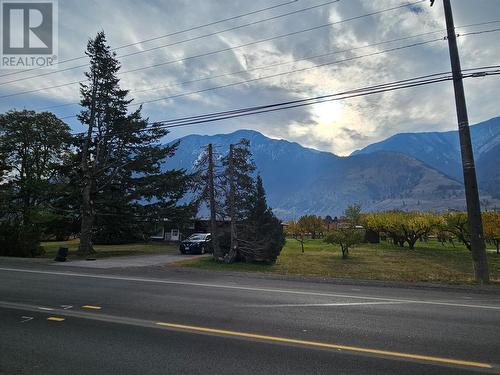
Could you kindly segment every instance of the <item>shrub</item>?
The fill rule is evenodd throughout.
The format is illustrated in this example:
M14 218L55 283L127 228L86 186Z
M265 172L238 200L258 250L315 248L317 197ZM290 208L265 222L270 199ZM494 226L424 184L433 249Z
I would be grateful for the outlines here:
M338 228L328 233L324 241L331 244L336 244L340 245L342 253L342 258L345 259L348 257L349 249L357 244L361 243L364 238L365 232L362 228L348 227L343 228Z

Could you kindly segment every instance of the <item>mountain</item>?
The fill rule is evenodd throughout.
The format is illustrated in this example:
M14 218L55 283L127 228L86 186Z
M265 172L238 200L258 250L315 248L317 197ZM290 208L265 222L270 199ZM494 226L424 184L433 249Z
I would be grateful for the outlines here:
M217 152L227 153L230 144L236 143L243 138L249 138L254 159L260 173L264 179L266 189L274 194L286 194L292 191L299 191L306 188L311 180L324 171L332 161L340 158L330 153L323 152L303 147L298 144L282 140L276 140L268 138L256 131L240 130L233 133L210 136L190 135L180 139L180 145L174 157L168 161L168 166L182 167L192 172L194 162L198 157L202 148L209 143L214 144ZM293 166L303 166L300 173ZM286 180L286 185L282 183Z
M463 179L458 131L442 132L400 133L380 142L372 144L351 154L352 155L370 154L379 151L389 151L398 152L415 158L423 162L450 177L462 183ZM500 179L500 116L470 127L479 184L481 189L500 198L500 193L498 188Z
M328 152L321 152L292 142L267 138L260 133L248 130L241 130L233 133L210 136L192 135L181 138L179 147L174 157L167 161L165 168L184 168L189 171L193 171L193 164L206 144L211 143L215 145L219 152L226 153L230 144L238 142L242 138L249 138L257 169L263 178L270 205L278 216L285 219L293 218L308 213L323 215L339 215L348 204L361 203L364 210L409 209L434 210L438 211L450 208L461 209L465 207L463 188L461 183L425 163L410 156L390 151L378 151L371 153L340 157ZM488 198L494 204L500 204L489 195Z
M490 148L481 155L477 163L477 175L479 187L490 194L496 199L500 199L500 142L497 145Z

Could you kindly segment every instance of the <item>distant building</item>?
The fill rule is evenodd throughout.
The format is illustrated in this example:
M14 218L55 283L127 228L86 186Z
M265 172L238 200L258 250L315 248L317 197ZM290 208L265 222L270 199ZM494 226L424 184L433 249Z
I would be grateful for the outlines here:
M206 218L194 218L187 224L182 227L176 222L165 218L161 221L156 222L154 233L150 238L151 240L156 241L178 242L188 237L194 233L210 233L210 219ZM218 227L221 233L230 229L230 220L227 219L223 221L217 221Z

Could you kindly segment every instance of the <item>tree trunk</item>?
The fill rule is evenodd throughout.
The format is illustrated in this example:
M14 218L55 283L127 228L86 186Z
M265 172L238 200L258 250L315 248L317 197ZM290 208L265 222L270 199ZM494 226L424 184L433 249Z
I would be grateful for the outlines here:
M95 252L92 243L92 232L94 221L94 210L92 196L92 192L94 184L94 177L92 173L89 158L89 154L90 144L92 140L92 133L94 126L95 118L96 84L97 84L95 76L93 79L93 88L90 109L90 118L86 138L83 145L82 154L81 167L83 184L82 191L81 221L80 242L78 253L83 256L86 256Z
M90 183L85 183L87 184L83 187L82 196L81 226L80 243L78 253L79 255L86 256L95 252L93 248L92 241L92 232L94 219L93 204L91 196L91 188Z
M232 263L235 261L237 253L236 227L235 202L235 197L234 174L234 154L233 150L234 146L231 143L229 153L229 188L230 220L231 220L230 225L231 236L230 245L230 249L225 259L226 263Z
M414 238L407 239L408 245L409 245L409 249L412 250L414 249L414 246L418 238L416 237Z
M222 256L219 245L217 229L216 209L215 194L214 173L213 150L212 144L208 144L208 175L209 200L211 232L213 248L213 255L216 260L220 259Z

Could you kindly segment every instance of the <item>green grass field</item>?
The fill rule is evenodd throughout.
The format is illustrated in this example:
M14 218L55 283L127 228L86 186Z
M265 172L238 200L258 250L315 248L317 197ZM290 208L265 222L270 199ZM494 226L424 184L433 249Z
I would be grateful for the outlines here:
M418 242L414 250L396 247L385 242L378 244L364 244L350 250L349 259L342 260L339 246L326 244L320 240L310 240L305 243L305 252L301 253L300 244L293 239L288 239L275 265L268 265L247 263L221 264L214 261L211 257L187 260L176 263L183 266L211 269L273 273L287 275L298 275L319 277L388 280L415 282L432 282L453 284L472 283L473 279L471 255L465 247L457 244L455 248L450 245L443 246L436 241ZM500 255L488 252L491 278L494 283L500 283Z
M96 251L95 258L103 258L117 256L144 255L153 254L174 254L178 253L178 245L159 242L152 242L148 243L138 243L118 245L93 245ZM76 251L79 244L79 239L74 240L58 242L59 241L41 242L46 253L41 257L48 258L54 258L60 246L69 247L69 258L76 258Z

